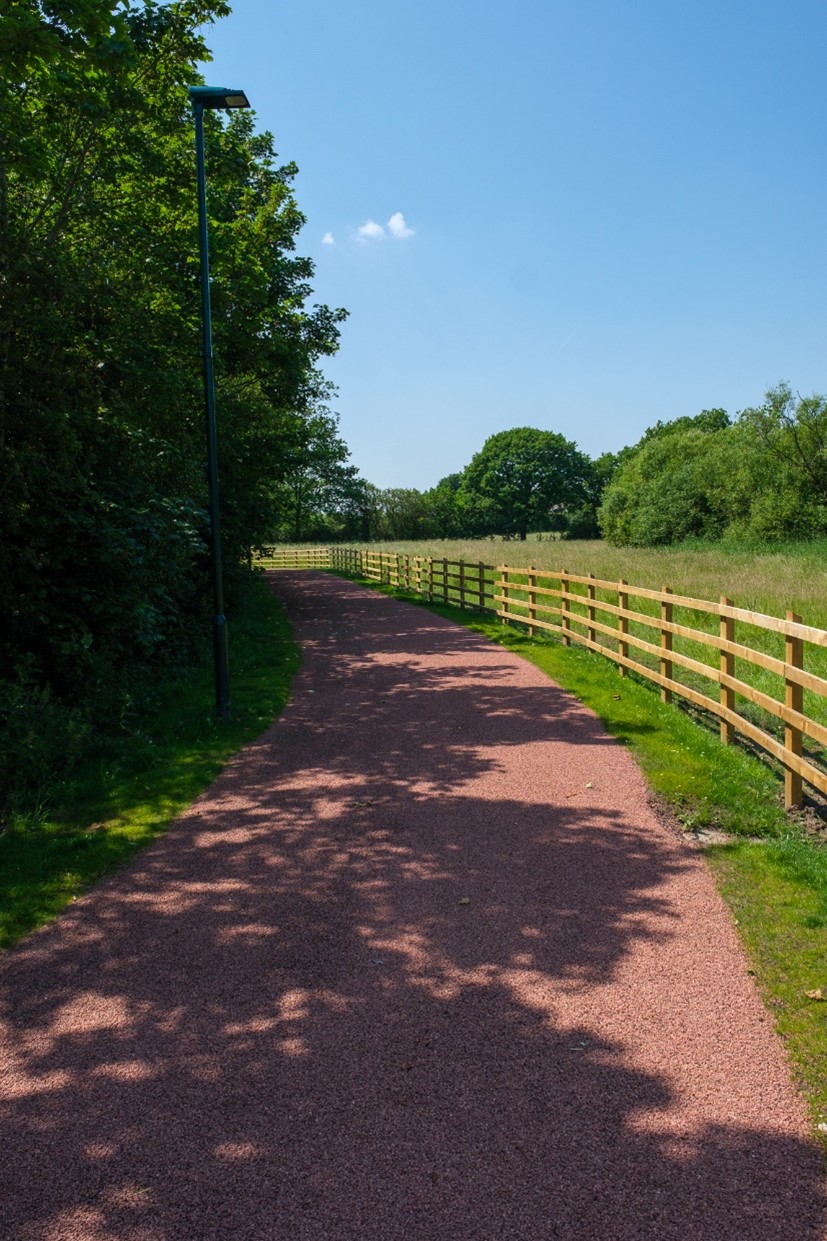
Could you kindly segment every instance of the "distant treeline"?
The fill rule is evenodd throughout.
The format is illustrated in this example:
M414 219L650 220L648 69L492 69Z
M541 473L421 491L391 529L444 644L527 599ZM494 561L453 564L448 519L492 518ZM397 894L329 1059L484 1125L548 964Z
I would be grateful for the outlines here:
M574 444L555 432L520 427L491 436L462 472L450 475L426 492L408 488L380 489L356 476L338 491L337 505L329 510L305 508L302 523L283 524L273 541L338 541L413 540L431 538L482 537L495 533L524 539L530 530L561 531L576 537L598 537L596 507L602 492L602 463L590 461Z
M633 446L591 460L559 434L525 427L491 436L463 471L447 476L429 491L393 488L381 490L355 477L349 482L346 501L335 511L308 516L296 538L386 540L482 537L493 534L525 538L530 531L556 532L562 538L604 538L616 545L647 547L673 544L687 539L779 541L817 536L827 532L827 400L819 396L799 398L784 384L768 392L763 404L731 418L722 408L656 424Z

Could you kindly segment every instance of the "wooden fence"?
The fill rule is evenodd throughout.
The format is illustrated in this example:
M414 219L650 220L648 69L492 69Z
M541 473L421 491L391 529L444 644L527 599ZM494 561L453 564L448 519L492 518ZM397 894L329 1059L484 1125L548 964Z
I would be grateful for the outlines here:
M494 611L497 573L496 568L483 562L453 561L446 558L412 556L369 549L356 549L333 546L331 550L331 567L335 570L351 573L425 596L431 602L441 602L479 611Z
M661 591L569 573L409 555L364 548L334 546L327 548L282 549L258 563L274 568L327 568L398 587L436 601L498 615L504 622L519 623L531 632L556 634L566 645L577 643L617 663L621 677L632 672L659 686L664 702L678 696L718 718L722 743L730 744L736 731L779 761L785 772L785 803L788 808L802 804L804 781L827 795L827 682L811 665L827 671L827 631L806 625L791 611L782 619L735 606L726 596L717 603L674 594L666 585Z
M331 547L289 547L265 548L251 558L258 567L269 569L323 569L331 567Z
M503 620L520 622L531 632L555 632L565 644L578 643L616 662L622 676L631 671L658 685L666 703L677 695L719 718L721 741L730 743L736 730L777 759L785 770L785 803L788 808L802 804L802 781L827 794L827 771L816 765L827 745L827 727L813 715L825 715L822 705L827 695L827 680L804 668L807 648L827 648L827 632L801 623L801 618L791 611L783 619L740 608L725 596L717 603L674 594L667 586L660 591L584 576L502 566L498 569L497 613ZM773 638L779 647L777 655L769 651ZM814 696L805 711L805 694ZM707 626L717 619L717 631Z

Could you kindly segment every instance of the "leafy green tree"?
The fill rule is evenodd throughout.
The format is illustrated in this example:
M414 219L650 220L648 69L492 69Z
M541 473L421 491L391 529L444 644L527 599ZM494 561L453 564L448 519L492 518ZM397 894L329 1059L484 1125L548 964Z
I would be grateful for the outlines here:
M751 479L749 516L743 524L747 533L754 537L771 539L807 537L827 532L827 399L817 395L795 398L788 384L781 384L767 392L763 405L742 411L739 421L743 442L758 462Z
M519 428L491 435L464 471L462 488L467 496L477 498L483 502L486 519L497 533L514 534L524 541L529 530L548 528L555 518L582 505L588 498L589 459L577 449L576 445L557 433L529 428Z
M436 537L443 539L460 536L465 533L461 526L462 517L458 504L458 496L462 481L462 474L458 472L447 476L441 480L425 494L431 532Z
M320 407L311 416L295 419L288 452L284 456L284 482L277 492L275 510L271 515L271 529L276 529L282 537L298 542L323 536L330 528L329 514L337 511L347 492L356 470L347 464L349 451L338 433L338 419L325 407ZM276 479L281 471L274 471L269 477Z
M429 513L427 501L422 492L413 488L389 488L381 491L379 496L380 512L379 537L391 541L414 540L426 537L429 532Z
M587 497L584 503L578 508L567 513L561 525L561 536L565 539L597 539L601 537L601 532L598 514L605 490L620 465L621 455L607 452L589 463L586 487Z
M827 532L827 401L820 397L794 398L787 384L771 390L760 407L743 411L733 423L722 410L704 411L696 417L655 424L632 450L624 450L623 458L604 494L599 516L603 533L611 542L644 546L670 544L690 537L774 540L807 537Z
M336 511L340 519L341 538L363 542L369 542L379 537L378 531L380 516L380 492L378 488L355 473L346 483Z
M699 430L683 430L649 440L620 468L604 494L600 515L601 526L606 538L613 543L640 546L655 546L673 543L689 537L719 538L726 524L726 513L713 502L711 485L715 462L710 437Z
M715 408L710 410L703 410L700 414L693 416L682 416L668 422L658 421L654 426L647 429L636 447L640 447L654 439L658 439L666 435L682 434L687 431L695 430L707 434L726 429L732 423L726 411L720 408ZM635 450L625 449L621 451L621 456Z
M186 659L209 590L192 116L186 91L209 56L201 28L230 11L223 0L4 0L0 27L0 567L10 605L0 639L1 666L18 687L8 699L108 726L140 684L151 685L153 664ZM296 166L279 162L271 135L254 133L252 115L206 116L215 349L219 382L219 455L225 562L231 580L247 549L268 536L289 479L318 472L322 444L341 457L342 447L324 412L327 390L316 366L336 348L343 311L308 306L313 265L294 251L303 220L293 193Z

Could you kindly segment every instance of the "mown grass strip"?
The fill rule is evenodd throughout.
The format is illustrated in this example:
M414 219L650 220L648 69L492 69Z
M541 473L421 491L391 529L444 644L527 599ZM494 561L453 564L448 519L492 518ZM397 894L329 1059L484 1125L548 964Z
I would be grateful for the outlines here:
M274 598L261 578L254 579L231 623L231 656L232 720L215 719L212 659L162 688L151 716L104 759L86 765L52 795L50 808L31 823L14 828L0 838L0 948L4 948L51 918L108 872L126 863L136 851L163 832L171 822L216 776L231 756L261 733L284 708L300 654L282 605Z
M493 640L527 659L592 709L616 738L630 748L656 794L688 833L711 828L733 837L729 842L709 845L703 850L724 898L732 910L766 1004L787 1047L797 1079L816 1125L827 1124L827 845L806 832L802 823L783 812L781 779L765 763L737 745L722 746L715 733L674 705L662 704L655 689L631 677L621 678L612 664L589 652L542 636L530 638L523 629L451 606L433 604L407 593L358 578L364 584L427 608Z

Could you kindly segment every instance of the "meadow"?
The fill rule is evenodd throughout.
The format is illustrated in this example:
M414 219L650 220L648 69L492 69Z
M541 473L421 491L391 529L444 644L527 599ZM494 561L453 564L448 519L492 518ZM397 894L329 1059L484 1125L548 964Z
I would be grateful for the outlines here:
M738 606L781 617L787 609L798 612L806 624L827 629L827 539L779 545L739 545L703 544L661 548L614 547L600 540L562 541L552 535L532 534L524 542L489 538L477 540L433 540L425 542L372 543L372 550L486 563L496 567L504 563L515 568L561 570L616 581L624 578L631 583L656 590L668 586L676 593L714 601L727 594Z

